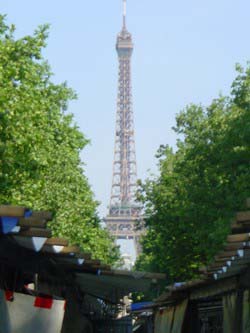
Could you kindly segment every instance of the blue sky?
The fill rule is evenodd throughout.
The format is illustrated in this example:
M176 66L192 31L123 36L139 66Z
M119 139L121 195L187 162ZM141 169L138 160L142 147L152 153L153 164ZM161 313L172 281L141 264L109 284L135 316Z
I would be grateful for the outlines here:
M236 62L244 64L250 57L250 45L249 41L250 29L250 2L246 0L191 0L187 1L147 0L128 0L128 30L132 33L135 46L132 62L133 74L133 93L138 171L139 178L145 178L149 170L156 172L156 162L154 155L160 144L175 145L176 137L171 128L175 122L175 115L188 104L192 102L206 105L221 92L225 94L229 92L231 83L235 75L234 67ZM82 158L86 165L86 173L98 200L102 202L99 215L105 215L110 193L113 154L117 76L117 57L115 49L116 36L121 28L122 18L122 0L97 1L69 0L3 0L0 4L0 12L8 15L8 22L16 24L18 36L32 33L39 24L47 23L51 24L48 46L44 53L52 68L55 82L65 81L78 92L78 100L70 104L69 111L74 113L76 121L81 129L91 141L91 145L83 151Z

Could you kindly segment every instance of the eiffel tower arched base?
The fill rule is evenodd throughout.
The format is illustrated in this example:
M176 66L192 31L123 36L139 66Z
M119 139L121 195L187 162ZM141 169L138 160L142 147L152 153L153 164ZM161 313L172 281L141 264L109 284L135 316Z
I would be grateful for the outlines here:
M138 257L141 252L141 250L140 239L143 233L143 229L139 229L138 221L138 217L124 216L120 216L112 217L114 216L109 216L105 218L105 220L106 226L110 234L117 240L133 240L136 257Z

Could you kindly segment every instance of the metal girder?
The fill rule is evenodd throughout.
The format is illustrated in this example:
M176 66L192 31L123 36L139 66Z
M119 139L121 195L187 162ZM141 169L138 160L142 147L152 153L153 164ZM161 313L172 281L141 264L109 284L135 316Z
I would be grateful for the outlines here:
M136 195L137 173L134 130L134 125L132 99L131 68L131 58L133 50L132 36L127 30L125 16L123 18L123 26L121 31L117 37L116 48L118 55L119 68L118 75L118 86L117 105L116 120L115 141L112 183L109 213L105 220L108 230L116 239L123 238L130 239L131 237L135 240L137 249L138 238L142 232L136 229L136 220L141 220L141 208L136 202L135 193ZM126 223L121 223L120 218L126 218Z

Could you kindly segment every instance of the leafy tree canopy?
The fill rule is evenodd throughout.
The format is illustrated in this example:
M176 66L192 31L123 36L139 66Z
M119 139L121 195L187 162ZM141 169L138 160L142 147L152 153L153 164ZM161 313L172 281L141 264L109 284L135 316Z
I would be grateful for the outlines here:
M89 142L78 128L73 119L72 114L66 113L68 102L77 96L65 83L55 84L51 81L52 75L49 65L43 58L42 51L45 46L48 33L48 26L40 26L32 36L26 36L17 40L14 35L15 27L6 25L5 16L0 16L0 169L0 203L23 205L37 209L49 210L53 212L54 218L51 227L55 235L68 238L70 242L79 244L82 250L89 252L108 263L112 263L118 259L118 251L106 231L102 230L96 211L97 203L94 199L80 160L80 152Z
M237 65L238 74L232 85L231 93L229 97L220 96L207 107L199 105L190 105L176 117L176 125L174 129L179 136L176 153L169 146L161 146L158 153L159 176L148 180L140 186L139 199L144 202L148 232L143 241L143 252L136 264L137 268L167 273L170 281L180 281L195 277L200 267L208 264L221 247L230 229L230 222L236 210L241 210L246 198L250 196L250 65L245 69Z

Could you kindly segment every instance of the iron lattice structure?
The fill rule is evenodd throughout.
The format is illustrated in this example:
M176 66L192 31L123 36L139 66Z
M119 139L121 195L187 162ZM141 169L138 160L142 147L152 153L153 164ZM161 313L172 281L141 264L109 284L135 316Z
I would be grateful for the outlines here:
M137 172L135 146L133 113L132 102L131 71L131 59L133 48L132 35L127 31L126 24L126 0L123 0L124 7L123 18L123 26L121 31L117 37L116 48L118 56L119 66L116 124L115 141L111 197L108 216L105 220L110 233L117 238L134 239L138 246L138 241L141 232L135 228L136 222L140 218L141 208L135 201L135 197L137 177Z

